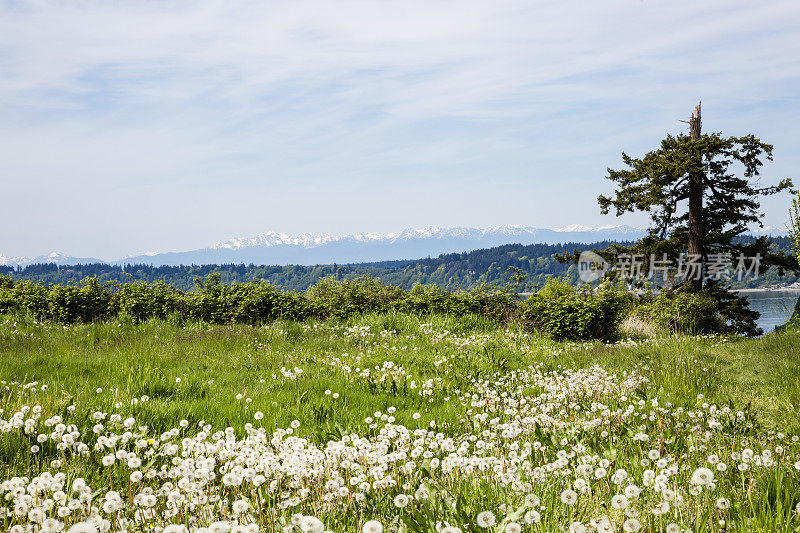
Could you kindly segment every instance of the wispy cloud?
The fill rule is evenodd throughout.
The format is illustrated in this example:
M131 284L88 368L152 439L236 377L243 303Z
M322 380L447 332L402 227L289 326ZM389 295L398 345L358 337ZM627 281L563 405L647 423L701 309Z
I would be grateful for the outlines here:
M20 228L0 237L0 250L28 255L56 247L88 255L115 255L143 249L185 248L267 229L350 232L435 224L533 223L552 226L600 221L593 200L603 188L604 167L618 164L619 150L647 150L666 132L683 127L676 121L702 96L707 107L706 127L735 133L754 130L778 146L777 173L799 164L796 87L800 77L800 3L789 1L652 2L648 0L599 2L445 1L229 2L10 2L0 3L0 174L4 183L2 209ZM776 203L772 224L784 219Z

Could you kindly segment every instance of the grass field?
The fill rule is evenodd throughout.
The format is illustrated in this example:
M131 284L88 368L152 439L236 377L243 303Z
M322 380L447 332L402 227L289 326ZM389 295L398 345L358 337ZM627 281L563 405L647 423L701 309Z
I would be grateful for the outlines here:
M610 345L561 343L499 327L479 317L417 317L397 314L321 323L274 323L264 327L101 323L66 327L13 317L0 317L0 457L3 530L20 531L332 531L800 531L800 333L771 334L757 340L672 336Z

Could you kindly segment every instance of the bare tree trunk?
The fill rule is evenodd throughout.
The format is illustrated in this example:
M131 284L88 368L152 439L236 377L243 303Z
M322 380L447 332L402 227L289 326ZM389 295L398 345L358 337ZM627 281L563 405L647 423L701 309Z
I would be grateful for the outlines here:
M703 174L702 170L691 175L689 185L689 207L688 230L688 254L695 257L699 256L702 265L702 256L703 252L701 243L702 227L703 191L704 193ZM701 129L701 105L699 102L693 111L690 123L690 139L699 141ZM703 281L702 277L704 273L701 266L700 270L690 282L690 286L693 292L697 292L702 289Z

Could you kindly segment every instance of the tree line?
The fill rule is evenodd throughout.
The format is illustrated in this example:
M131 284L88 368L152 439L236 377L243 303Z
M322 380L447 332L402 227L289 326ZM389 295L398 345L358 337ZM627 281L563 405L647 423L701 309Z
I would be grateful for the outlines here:
M240 264L162 266L138 264L120 266L102 263L78 265L35 264L20 268L0 265L0 274L6 274L17 280L34 280L47 284L75 284L86 277L96 277L100 283L139 281L149 283L162 282L184 291L195 289L195 278L204 278L211 274L218 274L221 282L225 284L243 282L258 279L280 288L295 291L304 291L328 276L341 281L367 276L401 288L412 288L415 284L434 285L447 291L475 289L484 284L504 286L509 278L509 267L526 276L524 289L529 291L545 285L549 280L558 278L574 284L578 279L576 265L560 263L555 256L571 251L606 248L613 243L604 241L595 243L539 244L527 245L513 244L461 253L444 254L435 258L340 265L335 264L308 266L295 265L285 266L250 265ZM777 267L771 267L755 280L748 279L733 283L732 288L749 288L798 281L798 277L791 272L780 275ZM789 237L775 237L772 248L777 251L788 251L793 248ZM756 239L746 235L739 238L745 244ZM615 243L623 246L630 243Z

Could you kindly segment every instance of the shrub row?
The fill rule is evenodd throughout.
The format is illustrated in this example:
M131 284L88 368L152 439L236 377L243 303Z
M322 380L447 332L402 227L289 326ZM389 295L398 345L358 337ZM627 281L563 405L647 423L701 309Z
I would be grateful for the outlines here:
M733 308L747 306L747 300L742 297L730 296L726 299L717 295L718 287L708 287L699 293L689 293L677 288L645 293L637 295L606 282L594 288L587 285L577 287L558 280L552 280L520 306L520 319L530 329L537 330L557 339L595 339L610 340L618 335L620 323L627 317L635 318L648 325L648 329L655 332L692 334L729 333L753 335L759 333L748 324L739 322L735 319L743 313L749 313L755 321L757 314L751 310L731 312Z
M710 297L664 292L639 298L607 282L593 289L588 286L578 287L554 279L526 300L520 301L514 292L485 286L478 289L450 292L431 286L416 285L409 291L366 277L343 281L325 278L304 293L283 290L257 279L244 283L221 284L218 274L211 274L205 280L195 279L195 290L183 292L163 282L146 283L141 281L100 283L95 277L86 278L76 285L48 285L27 280L16 282L8 276L0 276L0 313L26 313L37 319L70 323L112 319L142 321L154 318L178 321L202 321L221 324L232 323L260 324L278 319L301 320L312 318L343 318L366 313L384 313L393 311L413 314L480 315L502 323L514 322L557 339L613 339L623 318L631 312L654 323L662 330L696 332L721 331L724 327Z
M278 319L301 320L312 318L343 318L362 313L397 311L412 313L463 314L473 313L504 321L513 307L513 297L509 293L486 287L469 291L448 292L437 288L418 285L408 291L365 277L344 281L325 278L304 293L283 290L257 279L244 283L221 284L218 274L211 274L205 280L197 279L195 290L183 292L163 282L148 283L137 281L122 284L114 282L102 284L94 277L87 278L75 285L48 285L28 280L15 282L9 276L0 276L0 313L17 312L27 313L39 320L52 320L65 323L86 322L115 318L142 321L152 318L163 319L199 320L211 323L261 323Z

